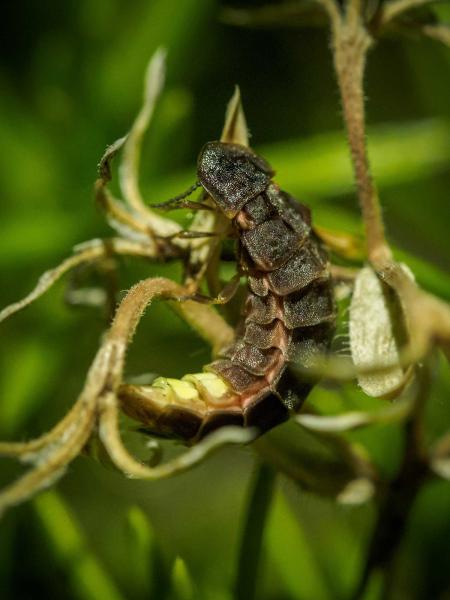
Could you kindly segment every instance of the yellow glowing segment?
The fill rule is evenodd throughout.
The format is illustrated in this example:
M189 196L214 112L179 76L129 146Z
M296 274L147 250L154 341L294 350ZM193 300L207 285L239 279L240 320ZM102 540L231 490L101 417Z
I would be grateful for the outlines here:
M155 400L161 404L177 404L199 409L205 409L205 403L216 406L226 406L230 404L230 400L234 402L235 396L230 389L224 380L214 373L207 372L207 373L186 374L181 380L162 377L157 378L152 384L151 389L161 397Z
M195 374L189 374L183 377L183 380L187 381L192 382L193 385L199 384L206 388L211 395L217 398L221 397L226 394L229 390L228 386L225 383L220 377L213 373L199 373Z
M183 380L191 382L198 390L201 396L210 404L224 404L230 396L230 390L226 383L217 375L213 373L205 372L206 373L189 374L183 377Z

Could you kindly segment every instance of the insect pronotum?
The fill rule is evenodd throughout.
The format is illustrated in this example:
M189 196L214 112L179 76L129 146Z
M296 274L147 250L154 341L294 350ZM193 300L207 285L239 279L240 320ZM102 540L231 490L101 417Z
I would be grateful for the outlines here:
M204 367L203 373L187 375L180 380L159 378L150 386L123 385L120 394L123 410L156 434L193 443L223 425L252 426L263 432L286 420L290 412L298 410L314 383L311 379L300 381L289 372L289 364L297 361L306 367L314 355L327 350L334 327L335 313L332 285L326 253L312 229L309 209L284 192L272 181L273 171L267 162L244 145L210 141L205 145L198 158L198 180L218 208L229 218L238 241L237 256L239 273L247 277L249 287L243 316L237 327L235 341L212 363Z

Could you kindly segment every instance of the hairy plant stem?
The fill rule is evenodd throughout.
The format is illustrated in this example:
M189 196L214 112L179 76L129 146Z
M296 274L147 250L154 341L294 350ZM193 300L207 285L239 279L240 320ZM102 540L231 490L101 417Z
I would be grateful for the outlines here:
M428 4L438 1L439 0L392 0L383 7L382 14L382 23L388 23L409 10Z
M359 4L353 1L349 6L347 17L340 24L333 27L333 50L334 64L342 103L343 113L352 160L359 201L365 226L368 256L370 260L375 262L389 260L392 256L385 240L384 228L378 194L371 172L366 141L363 81L367 53L372 43L372 39L362 24L359 15Z
M236 576L234 594L235 600L252 600L256 598L258 572L259 568L265 524L271 503L277 471L265 463L260 463L257 467L252 488L250 490L243 529L241 544L238 555L238 561L236 567Z
M327 10L331 21L333 58L340 93L344 119L351 155L357 191L365 229L368 259L382 279L398 293L410 326L414 324L417 308L422 306L433 307L426 314L435 313L445 317L447 312L421 292L411 278L399 264L394 261L389 245L386 241L382 213L377 190L371 171L366 139L364 95L364 76L367 54L373 43L373 39L364 25L360 0L347 0L345 14L336 15L323 0L319 0ZM379 568L384 571L384 587L383 598L389 598L397 551L403 538L409 516L416 497L430 473L422 443L423 410L430 383L429 365L425 364L422 368L417 368L417 395L414 408L405 424L405 449L402 464L396 477L387 487L381 498L378 515L368 551L366 563L354 596L355 600L363 596L372 573ZM412 335L409 343L422 347L423 355L427 350L431 339L439 339L439 334L432 317L430 321ZM416 4L422 4L424 0L398 0L391 5L396 15ZM446 319L442 318L441 322L445 325Z

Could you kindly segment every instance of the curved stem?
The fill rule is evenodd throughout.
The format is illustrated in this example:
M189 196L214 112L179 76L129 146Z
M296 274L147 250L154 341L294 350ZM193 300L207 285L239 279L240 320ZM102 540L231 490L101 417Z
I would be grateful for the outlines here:
M383 24L385 24L391 21L399 16L403 13L415 8L438 1L439 0L394 0L386 4L383 10L381 19Z
M96 239L85 242L79 245L74 248L75 254L67 258L56 267L45 272L41 275L34 289L26 296L20 300L13 303L0 310L0 322L5 320L12 315L28 306L44 294L64 275L80 265L86 264L101 259L116 255L127 255L154 258L156 255L153 247L150 243L146 244L120 238L111 238L107 239Z
M341 21L341 16L339 7L336 0L317 0L318 4L320 4L328 15L333 28L338 28Z

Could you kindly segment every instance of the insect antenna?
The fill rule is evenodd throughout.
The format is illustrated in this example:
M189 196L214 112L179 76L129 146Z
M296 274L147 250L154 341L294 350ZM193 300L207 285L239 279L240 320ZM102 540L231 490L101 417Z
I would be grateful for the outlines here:
M185 192L167 200L164 202L152 205L152 209L153 208L159 209L167 211L176 209L181 208L200 209L205 210L214 210L214 208L205 204L201 202L197 202L187 201L186 198L192 194L197 188L201 187L201 183L198 181L188 188Z

